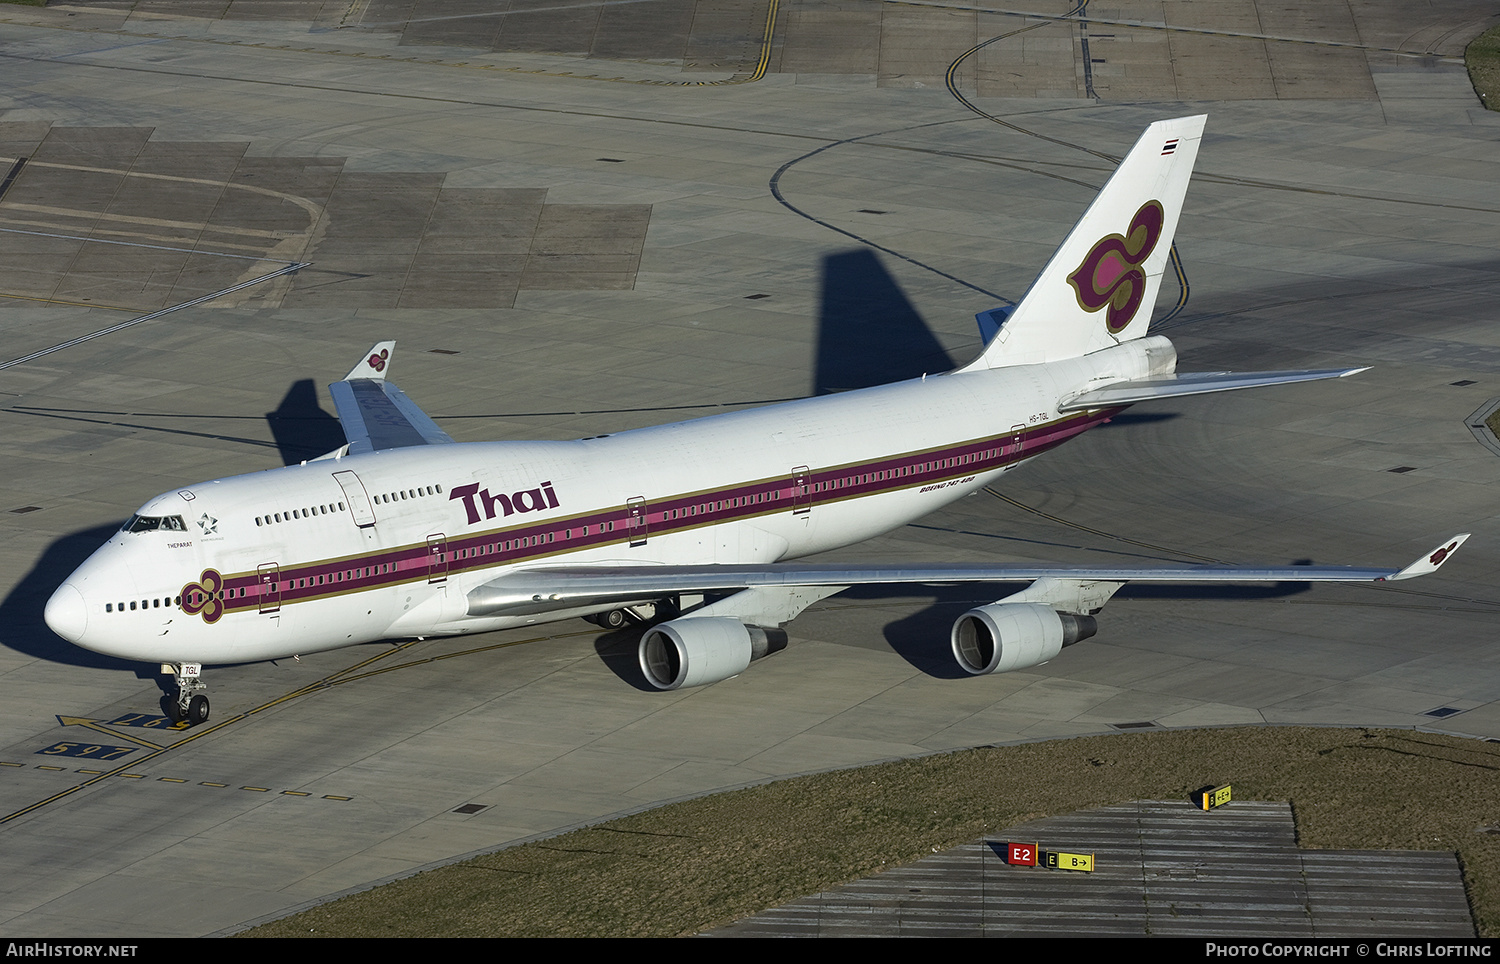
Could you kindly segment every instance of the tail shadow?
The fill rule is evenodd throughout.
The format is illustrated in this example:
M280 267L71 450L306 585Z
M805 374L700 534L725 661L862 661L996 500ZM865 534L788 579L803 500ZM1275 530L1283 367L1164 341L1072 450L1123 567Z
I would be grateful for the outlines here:
M824 257L817 354L813 390L817 395L862 388L952 370L957 364L870 249L858 249Z

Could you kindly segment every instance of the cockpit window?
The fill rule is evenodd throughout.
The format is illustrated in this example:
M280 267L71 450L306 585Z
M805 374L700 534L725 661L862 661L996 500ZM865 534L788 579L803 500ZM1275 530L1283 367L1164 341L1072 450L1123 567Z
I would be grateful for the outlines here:
M134 515L122 526L122 531L134 533L157 530L180 531L186 531L186 526L181 516L152 517L148 516Z

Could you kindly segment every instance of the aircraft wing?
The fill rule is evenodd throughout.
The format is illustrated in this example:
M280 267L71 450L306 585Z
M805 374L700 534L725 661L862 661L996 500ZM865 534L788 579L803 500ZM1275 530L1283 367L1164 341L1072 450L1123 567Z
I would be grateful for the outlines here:
M468 611L470 616L534 614L608 603L644 600L674 594L731 590L895 584L1001 583L1046 580L1117 583L1134 581L1160 583L1238 582L1376 582L1404 580L1435 571L1470 535L1458 534L1404 568L1332 566L1241 567L1201 565L1149 568L1137 567L944 564L926 564L903 567L791 563L704 566L626 565L539 567L508 572L468 593Z
M375 344L343 381L330 384L329 388L348 443L348 454L357 454L416 445L450 443L454 441L396 386L384 379L396 342L386 341Z
M1060 412L1102 408L1151 400L1307 381L1345 377L1368 370L1364 367L1333 370L1304 370L1261 372L1224 372L1180 373L1155 378L1116 382L1063 400L1058 407Z

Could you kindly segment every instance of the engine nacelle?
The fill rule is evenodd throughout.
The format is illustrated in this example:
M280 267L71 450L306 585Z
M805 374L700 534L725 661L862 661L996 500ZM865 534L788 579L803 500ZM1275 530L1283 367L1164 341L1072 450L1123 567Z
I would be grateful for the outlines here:
M1058 612L1045 605L1034 603L1006 603L1000 602L972 609L957 620L952 629L952 646L955 657L962 668L970 674L979 675L1029 668L1045 662L1058 654L1062 648L1095 635L1098 625L1094 617Z
M640 665L647 680L658 689L669 690L717 682L739 674L754 660L786 647L786 633L746 625L730 617L688 617L668 621L652 628L642 637L639 652Z

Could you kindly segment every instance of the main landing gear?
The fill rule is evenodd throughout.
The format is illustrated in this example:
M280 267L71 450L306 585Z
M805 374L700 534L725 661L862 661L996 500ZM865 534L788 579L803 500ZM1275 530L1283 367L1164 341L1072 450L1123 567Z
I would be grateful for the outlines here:
M585 620L611 631L622 629L629 625L648 625L654 622L680 614L681 608L675 598L665 598L657 601L634 605L583 616Z
M633 621L633 615L626 609L622 608L607 611L602 613L586 615L584 619L608 630L617 630L622 628Z
M201 680L202 663L163 663L162 672L178 677L178 692L175 698L169 697L166 702L167 715L175 723L187 722L189 726L195 726L207 721L210 713L209 699L201 693L208 688Z

